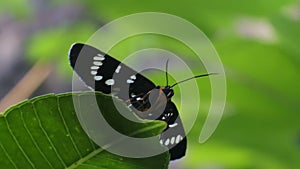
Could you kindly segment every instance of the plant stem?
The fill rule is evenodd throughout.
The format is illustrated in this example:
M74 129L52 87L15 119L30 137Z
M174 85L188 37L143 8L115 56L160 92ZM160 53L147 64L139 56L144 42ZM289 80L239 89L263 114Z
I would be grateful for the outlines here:
M45 64L44 62L39 61L34 64L34 65L19 82L15 85L13 89L11 89L8 93L0 102L0 113L3 112L9 107L19 102L29 98L32 94L47 78L52 71L53 67L49 64Z

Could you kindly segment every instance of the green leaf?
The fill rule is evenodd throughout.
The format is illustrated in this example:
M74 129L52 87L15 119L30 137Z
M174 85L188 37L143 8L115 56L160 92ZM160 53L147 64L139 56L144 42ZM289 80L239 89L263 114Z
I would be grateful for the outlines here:
M200 103L200 107L201 111L192 131L189 134L189 141L188 152L185 158L187 164L184 168L199 168L211 165L223 168L249 168L253 169L270 168L274 169L299 168L299 134L300 128L299 123L300 115L296 100L299 100L300 92L299 87L300 81L296 78L299 73L297 62L292 61L276 44L268 44L260 43L250 40L232 37L221 40L216 40L214 44L219 53L226 70L227 86L227 98L225 111L222 120L213 136L204 144L199 144L197 140L207 113L210 107ZM209 99L203 98L203 93L201 90L201 99L209 102ZM188 109L183 115L188 114ZM201 86L204 79L201 79Z
M299 46L300 40L299 41L300 31L300 22L289 17L283 14L278 14L271 18L271 21L278 35L280 47L281 48L288 54L287 56L299 64L300 63L299 54L300 54L299 50Z
M120 107L133 116L129 118L134 118L139 122L133 122L120 115L113 104L111 96L92 92L86 92L82 93L69 93L58 95L51 94L35 98L31 100L25 101L8 109L4 114L0 115L0 157L1 168L41 168L45 169L50 168L54 169L63 168L120 168L124 169L131 168L145 169L160 168L167 168L169 160L168 152L146 158L131 158L119 156L102 149L91 140L84 131L77 118L74 106L74 100L82 106L84 104L88 106L93 106L86 103L87 99L96 98L98 104L105 119L108 119L109 123L118 131L132 137L143 137L156 136L157 140L153 145L158 147L150 147L153 148L164 148L158 144L158 136L166 126L165 122L157 121L143 121L139 119L127 108L123 102L119 100L115 100L116 104L121 105Z
M273 1L269 0L261 1L262 0L246 1L233 0L225 1L216 0L204 1L195 0L185 1L178 1L171 3L168 1L160 1L156 0L143 2L145 1L130 0L131 4L126 1L121 1L117 3L113 3L108 0L102 0L100 4L95 0L81 2L86 5L91 13L97 16L102 16L103 21L109 21L113 18L117 18L131 14L148 11L168 13L184 18L190 21L197 26L207 34L214 35L216 31L230 25L237 17L243 16L268 16L273 14L279 10L285 5L290 4L294 0L278 1Z

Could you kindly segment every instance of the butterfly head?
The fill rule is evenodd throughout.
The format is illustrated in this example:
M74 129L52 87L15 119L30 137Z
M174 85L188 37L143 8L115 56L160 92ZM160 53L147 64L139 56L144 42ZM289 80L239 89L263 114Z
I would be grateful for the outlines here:
M156 89L158 89L162 92L160 93L164 93L164 94L167 98L168 100L172 98L171 97L174 95L174 91L170 86L166 86L160 87L162 86L156 86Z

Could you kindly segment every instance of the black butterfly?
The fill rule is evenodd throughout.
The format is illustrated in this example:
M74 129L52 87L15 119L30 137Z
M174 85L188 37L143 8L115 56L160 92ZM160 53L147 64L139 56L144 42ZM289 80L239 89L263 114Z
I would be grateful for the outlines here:
M165 121L168 125L164 132L161 134L160 141L161 144L169 148L169 152L172 160L178 159L184 156L186 151L187 142L184 129L177 109L175 105L171 100L171 99L174 94L172 87L180 83L190 79L209 75L211 74L206 74L197 76L178 82L174 85L161 87L156 85L144 76L117 60L105 53L89 45L76 43L71 47L69 55L70 63L75 71L87 85L94 88L94 90L109 94L113 94L126 102L136 113L140 117L144 119L153 119ZM162 114L155 112L164 105ZM151 98L154 99L155 105L151 105Z

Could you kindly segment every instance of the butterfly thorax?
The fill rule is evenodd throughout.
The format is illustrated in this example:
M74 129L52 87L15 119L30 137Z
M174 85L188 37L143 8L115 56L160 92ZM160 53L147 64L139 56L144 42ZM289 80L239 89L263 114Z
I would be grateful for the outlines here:
M174 94L174 90L169 86L165 86L161 87L162 86L156 86L155 88L160 90L162 95L163 93L167 99L168 100L170 100Z

